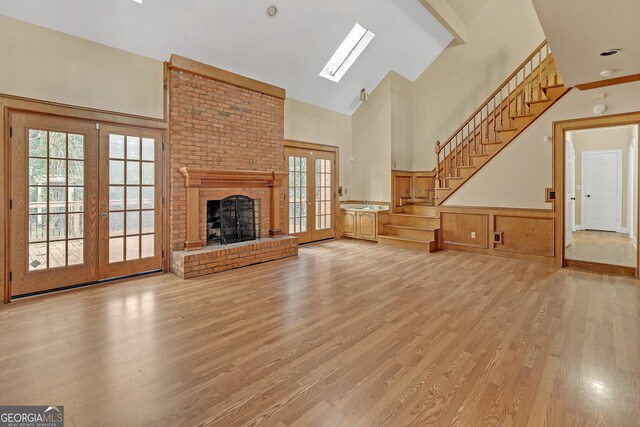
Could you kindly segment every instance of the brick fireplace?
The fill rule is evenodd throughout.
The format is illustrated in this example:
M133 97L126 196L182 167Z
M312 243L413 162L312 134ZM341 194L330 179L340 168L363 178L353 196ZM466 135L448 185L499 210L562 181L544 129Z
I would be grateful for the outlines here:
M281 188L284 172L284 91L277 88L173 55L169 64L169 97L171 150L170 163L171 170L170 225L171 271L185 278L297 254L297 239L282 235L284 206ZM208 200L221 200L232 195L243 195L256 200L260 208L256 220L261 240L217 248L219 254L207 246L206 206ZM228 256L242 261L229 262Z

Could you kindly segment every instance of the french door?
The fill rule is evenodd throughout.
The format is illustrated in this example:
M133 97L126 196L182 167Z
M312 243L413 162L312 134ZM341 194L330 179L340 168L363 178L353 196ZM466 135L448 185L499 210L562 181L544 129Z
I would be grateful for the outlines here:
M101 278L125 276L161 268L162 264L162 132L144 129L112 126L103 126L100 131L99 218L99 272Z
M11 113L11 187L10 250L11 296L23 295L162 268L161 247L161 188L160 183L161 133L137 129L116 128L105 126L99 131L95 123L57 117L23 113ZM115 142L119 135L125 140L120 146Z
M287 233L298 237L300 243L322 240L335 237L335 193L336 189L335 152L289 147L285 147L285 161L289 175L286 192L288 199L286 214Z

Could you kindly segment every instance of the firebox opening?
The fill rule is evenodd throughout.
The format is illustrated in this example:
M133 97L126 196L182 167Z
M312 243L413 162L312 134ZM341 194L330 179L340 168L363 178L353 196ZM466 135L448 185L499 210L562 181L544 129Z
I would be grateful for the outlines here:
M211 200L207 201L207 221L206 225L207 235L207 245L221 244L223 245L254 240L261 239L259 223L259 200L241 195L234 195L221 200Z

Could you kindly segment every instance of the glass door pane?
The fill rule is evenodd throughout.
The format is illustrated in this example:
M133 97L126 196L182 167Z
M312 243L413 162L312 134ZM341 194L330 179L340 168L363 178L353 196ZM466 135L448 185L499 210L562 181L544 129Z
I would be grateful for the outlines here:
M315 216L316 223L315 230L324 230L332 227L332 178L331 161L328 159L315 159Z
M303 156L288 156L289 172L289 183L288 187L289 195L288 202L289 216L289 234L295 234L307 232L307 223L308 219L307 206L307 158Z
M90 281L95 277L95 249L90 246L95 243L97 230L94 221L87 217L88 208L95 205L95 195L92 201L88 195L97 193L97 138L95 124L54 117L15 113L10 116L12 125L15 130L16 144L12 144L12 196L15 206L11 213L11 239L12 245L11 266L16 276L12 288L12 295L17 295L62 287Z
M160 268L162 264L161 255L160 240L162 209L161 176L162 136L160 132L110 126L103 129L105 134L101 136L101 151L106 157L101 162L101 168L104 172L105 183L101 188L101 244L105 252L101 257L101 276L132 274Z
M82 264L84 256L84 235L83 231L84 217L83 207L84 203L84 152L85 136L64 132L55 132L42 129L28 129L29 148L28 152L29 174L29 257L27 261L29 271L36 271Z

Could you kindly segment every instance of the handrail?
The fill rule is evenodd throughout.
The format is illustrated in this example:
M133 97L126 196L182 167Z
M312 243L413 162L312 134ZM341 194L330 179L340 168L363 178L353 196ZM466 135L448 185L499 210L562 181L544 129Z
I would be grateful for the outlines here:
M470 115L468 120L453 133L452 136L453 137L461 131L469 121L473 119L499 92L520 72L547 43L545 39L534 51L533 53L529 55L509 77L486 99L476 111Z
M435 148L438 163L435 169L436 175L436 188L441 188L445 177L457 177L459 167L468 165L472 156L485 153L487 143L497 143L497 135L499 130L503 130L505 119L509 124L514 110L516 115L529 114L530 109L527 105L531 101L543 99L543 87L549 86L551 69L553 68L553 82L557 84L557 75L547 40L543 41L463 123L444 143L437 141ZM492 142L490 135L492 132L494 137ZM537 97L534 92L537 85ZM543 76L546 71L546 76L543 81ZM505 108L507 113L505 118Z

